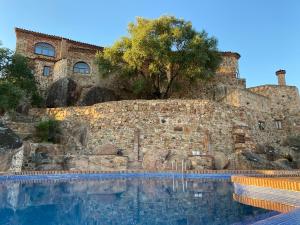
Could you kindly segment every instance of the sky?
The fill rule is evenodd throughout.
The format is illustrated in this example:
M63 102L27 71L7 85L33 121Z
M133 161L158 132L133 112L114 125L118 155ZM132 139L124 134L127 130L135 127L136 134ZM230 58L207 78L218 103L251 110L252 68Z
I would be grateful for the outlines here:
M240 76L247 79L247 86L249 87L266 84L277 84L276 70L284 68L287 72L286 79L288 85L294 85L300 88L300 0L294 0L106 0L83 0L0 0L0 39L3 46L13 49L15 48L15 41L14 26L49 34L61 36L75 40L103 46L109 46L122 36L126 35L128 23L134 21L137 16L148 18L156 18L163 15L172 15L192 22L195 29L199 31L205 30L209 35L217 38L219 51L233 51L241 54L240 65Z

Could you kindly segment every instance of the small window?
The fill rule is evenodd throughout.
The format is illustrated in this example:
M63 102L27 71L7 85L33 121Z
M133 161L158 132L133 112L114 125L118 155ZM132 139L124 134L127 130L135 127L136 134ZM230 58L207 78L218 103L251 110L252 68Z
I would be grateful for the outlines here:
M280 120L275 120L275 127L278 129L282 129L282 121Z
M88 64L84 62L77 62L74 66L73 70L75 73L88 74L90 73L90 68Z
M50 76L50 67L48 66L44 66L43 71L43 75L46 76Z
M263 121L258 121L258 125L260 130L265 130L265 122Z
M245 143L245 135L243 134L240 134L236 135L236 143Z
M53 57L55 56L55 49L51 44L45 43L37 43L35 46L35 51L34 49L35 54L43 55Z

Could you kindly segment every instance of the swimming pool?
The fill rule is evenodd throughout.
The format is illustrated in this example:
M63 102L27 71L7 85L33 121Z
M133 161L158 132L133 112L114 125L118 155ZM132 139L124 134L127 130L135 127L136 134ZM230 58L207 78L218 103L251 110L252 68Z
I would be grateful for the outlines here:
M187 175L172 173L148 173L140 174L130 173L112 174L71 174L24 176L0 176L0 224L63 224L172 224L210 224L214 225L241 224L250 224L258 220L277 214L275 212L242 204L233 199L234 188L230 180L230 175L198 175L191 174Z

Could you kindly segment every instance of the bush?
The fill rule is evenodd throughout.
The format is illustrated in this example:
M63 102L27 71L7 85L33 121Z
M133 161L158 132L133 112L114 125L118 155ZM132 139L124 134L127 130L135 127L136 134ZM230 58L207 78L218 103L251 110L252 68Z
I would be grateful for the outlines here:
M60 125L59 121L50 119L51 120L46 120L39 123L36 127L36 135L42 143L43 142L47 142L58 143L61 132Z
M21 99L24 95L24 91L22 90L18 87L11 83L4 81L5 82L0 82L0 114L5 112L6 111L15 110L18 105L19 104Z
M35 93L34 91L31 97L31 102L32 106L39 107L39 108L44 107L45 103L45 101L43 97L36 91Z

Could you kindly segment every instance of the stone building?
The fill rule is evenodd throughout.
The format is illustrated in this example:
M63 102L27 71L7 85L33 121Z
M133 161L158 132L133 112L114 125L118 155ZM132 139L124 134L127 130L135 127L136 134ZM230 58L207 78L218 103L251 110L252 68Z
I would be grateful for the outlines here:
M184 86L183 90L173 94L169 100L134 100L114 101L83 107L72 107L45 109L32 109L29 114L37 118L47 115L62 121L66 142L61 146L42 147L43 151L47 151L50 158L45 160L52 165L40 165L32 164L32 158L39 150L39 144L30 144L29 150L24 151L25 163L23 169L43 169L47 168L64 169L92 169L99 170L140 168L147 169L170 169L176 163L185 161L190 169L209 169L216 168L247 169L300 168L300 152L292 146L285 144L288 137L300 135L300 100L297 87L286 85L284 70L277 70L278 84L247 88L245 79L240 79L238 63L239 53L223 52L223 61L214 78L204 84L198 83L192 86ZM36 65L35 75L40 82L40 89L46 91L56 81L65 77L71 78L83 88L89 88L97 86L111 88L110 81L100 79L94 60L95 52L102 51L101 47L74 41L64 38L25 30L16 28L17 42L16 51L26 56L34 61ZM122 155L117 154L117 148L121 151Z
M39 85L39 87L42 93L46 92L52 84L62 78L68 77L72 79L83 89L89 88L95 86L114 88L111 80L103 79L102 80L94 61L96 52L103 50L103 47L80 42L72 40L62 37L35 32L19 28L15 28L16 38L16 52L26 56L34 62L35 66L34 74ZM244 80L239 78L238 65L239 54L232 52L222 52L223 61L217 73L218 80L221 80L228 85L241 86L245 85ZM124 100L129 96L123 96ZM199 96L194 94L194 98ZM195 92L200 92L199 90Z
M35 66L34 74L39 85L40 90L43 92L47 91L50 86L56 81L64 77L68 77L79 83L82 88L88 88L103 83L99 81L98 70L94 62L96 51L102 51L102 47L76 41L61 37L31 31L19 28L15 28L16 38L16 52L25 56L32 60L34 62Z

